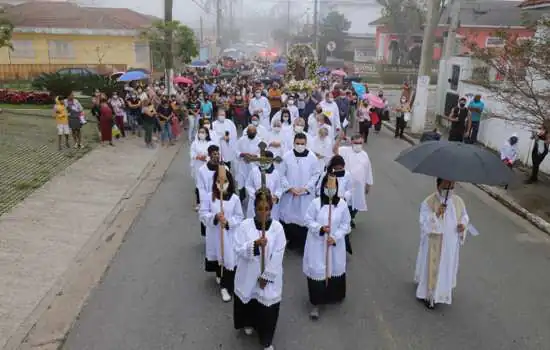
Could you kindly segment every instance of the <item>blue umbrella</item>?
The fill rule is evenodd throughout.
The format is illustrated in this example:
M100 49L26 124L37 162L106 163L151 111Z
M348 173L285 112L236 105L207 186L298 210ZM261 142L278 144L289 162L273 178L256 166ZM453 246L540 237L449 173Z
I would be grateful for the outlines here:
M191 62L190 66L192 67L199 68L208 66L207 62L198 60L194 60L196 61Z
M149 75L144 72L140 71L131 71L123 74L118 80L118 81L123 82L133 81L147 79Z
M328 73L330 70L328 68L324 67L320 67L317 71L317 73Z
M277 63L273 64L273 68L276 69L285 69L287 66L287 64L282 62Z

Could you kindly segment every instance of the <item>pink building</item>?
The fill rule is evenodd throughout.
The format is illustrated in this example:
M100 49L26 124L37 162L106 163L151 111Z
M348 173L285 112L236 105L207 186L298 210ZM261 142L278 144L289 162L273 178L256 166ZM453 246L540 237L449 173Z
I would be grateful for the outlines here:
M506 32L519 38L529 38L534 35L535 29L527 27L526 22L534 22L542 15L550 12L550 0L526 0L519 5L514 1L495 0L475 3L469 2L462 2L459 20L461 25L457 31L458 44L455 50L455 54L463 54L468 52L468 43L474 42L481 47L499 47L504 45L503 40L497 36L497 32ZM377 60L389 63L397 63L399 34L391 33L383 17L369 24L376 27L376 38ZM440 60L444 39L448 27L449 13L449 8L444 8L436 34L436 41L433 52L433 60ZM410 35L407 45L411 58L414 50L419 57L423 34L420 32Z

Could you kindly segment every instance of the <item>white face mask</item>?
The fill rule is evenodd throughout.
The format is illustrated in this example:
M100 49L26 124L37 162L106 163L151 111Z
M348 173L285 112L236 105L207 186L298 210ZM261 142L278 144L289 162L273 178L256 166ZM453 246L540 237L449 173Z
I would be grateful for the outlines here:
M353 151L357 153L361 152L363 150L362 145L363 144L353 144L352 147Z
M282 117L283 121L288 121L289 119L289 117L288 116L284 116Z
M273 127L273 131L276 133L279 133L281 131L281 127Z
M219 115L218 117L218 121L223 122L226 118L226 116L224 115Z
M250 123L252 123L252 125L257 126L259 125L259 121L258 120L254 120Z
M206 134L204 133L198 133L198 139L200 140L204 140L206 138Z
M262 97L261 96L261 93L255 93L255 97L258 98Z
M444 200L445 198L449 199L453 196L454 192L454 190L452 189L444 189L440 191L440 195Z
M229 184L229 182L228 184L227 182L222 185L221 186L218 182L217 184L217 188L222 192L226 192L228 188Z
M294 100L289 100L288 103L288 105L294 105Z
M296 125L294 128L294 129L296 133L300 133L303 132L304 128L304 126Z
M406 103L407 100L405 99L401 99L401 103Z
M204 124L204 126L203 124L204 128L209 130L211 126L209 125L211 124Z
M327 197L332 198L335 196L336 196L337 190L336 188L330 189L325 187L324 189L324 193Z
M299 153L303 153L306 149L306 145L294 145L294 150Z

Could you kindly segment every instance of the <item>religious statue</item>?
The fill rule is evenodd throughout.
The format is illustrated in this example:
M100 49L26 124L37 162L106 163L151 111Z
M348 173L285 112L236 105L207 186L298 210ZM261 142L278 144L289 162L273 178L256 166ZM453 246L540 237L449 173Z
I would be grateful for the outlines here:
M289 52L289 72L294 80L299 81L314 78L317 68L315 54L313 49L309 45L301 44L297 44L292 46Z

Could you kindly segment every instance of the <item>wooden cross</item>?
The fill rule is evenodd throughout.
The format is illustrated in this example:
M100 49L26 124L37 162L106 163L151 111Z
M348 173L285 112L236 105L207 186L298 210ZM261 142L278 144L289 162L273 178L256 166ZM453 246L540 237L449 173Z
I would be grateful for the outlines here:
M260 156L255 158L254 161L259 163L261 174L261 187L267 187L266 182L266 172L273 163L279 163L283 160L278 156L274 158L266 157L265 153L267 149L267 144L263 141L258 144L260 151Z

